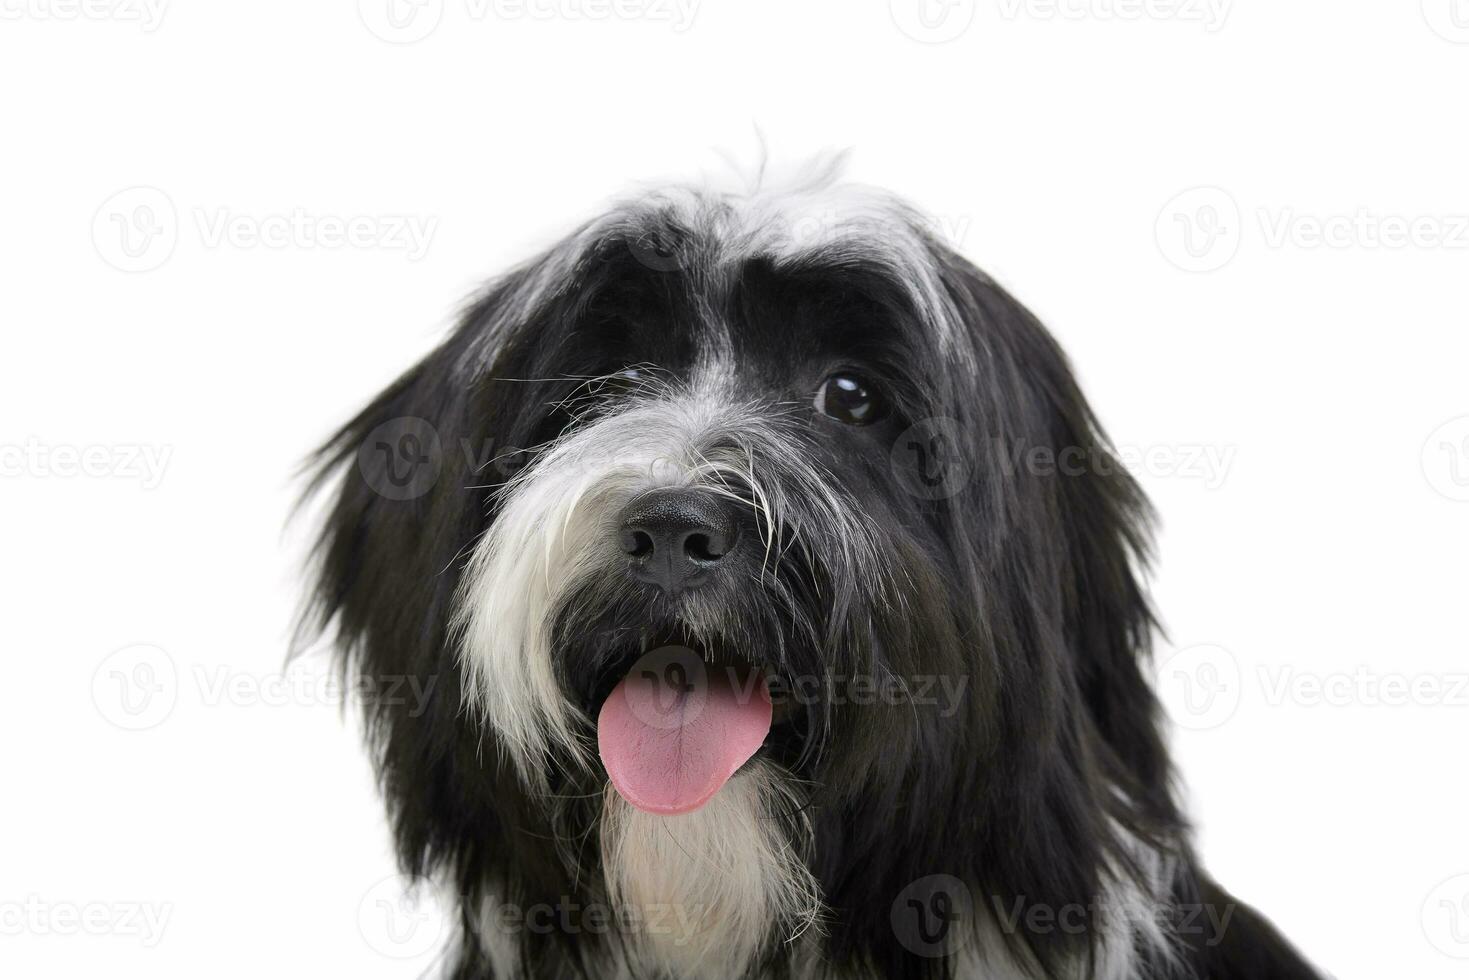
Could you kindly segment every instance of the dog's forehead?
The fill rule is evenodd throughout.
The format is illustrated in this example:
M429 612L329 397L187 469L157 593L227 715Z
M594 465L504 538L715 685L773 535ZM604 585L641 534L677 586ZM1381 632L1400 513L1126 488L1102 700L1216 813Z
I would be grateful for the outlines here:
M822 186L747 195L720 194L684 186L655 190L620 204L589 225L570 244L576 284L569 290L584 292L579 337L673 368L721 358L770 373L835 356L859 356L867 346L937 355L954 349L955 316L940 281L941 266L921 215L887 192L853 185Z
M931 363L975 369L982 354L984 339L973 335L947 280L959 259L933 231L935 224L888 190L838 182L832 169L789 182L731 192L688 183L652 187L618 201L534 260L495 283L472 321L475 330L457 361L460 370L478 373L496 364L507 345L525 352L524 369L591 376L643 360L667 368L685 368L698 360L721 357L776 372L831 353L860 354L861 341L881 338L888 349Z

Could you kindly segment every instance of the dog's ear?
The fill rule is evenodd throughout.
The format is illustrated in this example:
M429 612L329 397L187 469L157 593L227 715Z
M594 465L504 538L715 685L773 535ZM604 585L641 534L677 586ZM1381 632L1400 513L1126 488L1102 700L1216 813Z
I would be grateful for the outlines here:
M298 644L332 628L340 650L350 658L392 659L392 663L357 663L358 669L398 672L435 668L433 624L444 620L452 590L452 575L439 576L453 556L433 553L460 538L443 525L471 523L474 494L459 446L468 418L464 385L453 383L461 330L391 384L320 447L308 461L308 497L325 494L327 506L312 558L313 589L310 604L301 620Z
M1166 748L1159 733L1159 705L1145 674L1155 620L1141 581L1150 554L1152 511L1139 486L1118 459L1078 385L1064 352L1034 315L986 275L950 253L942 259L943 276L984 382L994 386L988 397L995 419L975 421L989 444L977 450L1010 472L1022 498L989 502L1028 555L1054 554L1058 537L1062 551L1046 559L1046 569L1033 571L1031 586L1048 589L1054 576L1056 593L1041 600L1058 617L1075 684L1100 735L1115 757L1099 759L1116 785L1155 816L1173 816Z
M527 378L527 328L546 313L543 297L551 272L549 255L497 281L463 313L458 324L441 344L369 402L306 461L308 481L303 503L320 501L319 531L310 560L310 590L297 626L293 653L326 636L351 691L363 693L363 708L385 781L395 778L394 726L410 714L414 732L456 718L462 690L450 626L465 553L489 523L492 497L523 459L515 448L532 445L535 433L524 431L540 386L495 382L495 377ZM459 737L456 731L431 732L436 749L447 751ZM370 695L390 688L396 693L422 691L410 698L377 699ZM435 712L427 701L445 701L454 707ZM390 802L412 796L388 792Z
M520 447L535 437L522 428L543 394L535 385L490 380L529 377L527 333L555 312L527 299L535 269L529 266L494 285L469 308L444 342L379 394L310 457L308 495L321 501L320 531L312 557L312 589L298 627L296 649L325 636L331 640L348 690L359 700L405 872L418 874L437 866L458 869L461 894L475 894L484 884L483 870L504 857L491 853L507 827L529 822L523 797L510 773L493 764L500 756L489 734L461 710L463 687L450 623L465 556L490 521L494 491L513 475ZM453 814L455 823L446 828L442 815Z
M312 558L313 590L298 627L297 648L330 629L347 665L375 671L439 670L462 554L488 522L488 501L523 459L517 448L531 445L535 434L525 427L534 414L523 409L543 394L536 385L497 383L496 377L524 378L533 370L524 338L536 317L545 315L543 295L554 269L549 255L497 281L465 311L449 336L338 430L306 461L307 487L302 502L324 496L327 506Z

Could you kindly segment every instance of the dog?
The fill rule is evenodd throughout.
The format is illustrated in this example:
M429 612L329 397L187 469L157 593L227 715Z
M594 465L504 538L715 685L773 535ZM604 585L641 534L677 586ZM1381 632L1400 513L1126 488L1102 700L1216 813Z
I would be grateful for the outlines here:
M844 182L833 160L779 183L764 178L738 190L663 184L632 195L483 290L445 340L337 432L311 459L310 489L328 496L301 634L333 643L342 666L386 692L406 677L426 700L370 699L365 722L402 867L451 893L455 930L443 969L452 978L1056 978L1311 978L1319 975L1266 920L1202 871L1174 792L1158 704L1145 676L1154 619L1142 582L1149 549L1150 505L1114 458L1060 348L1030 312L946 244L923 216L890 193Z

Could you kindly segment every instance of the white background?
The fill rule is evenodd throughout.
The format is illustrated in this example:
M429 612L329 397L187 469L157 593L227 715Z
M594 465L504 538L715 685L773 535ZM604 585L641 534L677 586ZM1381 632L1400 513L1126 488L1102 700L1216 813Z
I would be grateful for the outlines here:
M1161 689L1180 725L1174 740L1207 866L1341 978L1461 978L1469 967L1466 813L1466 546L1469 542L1469 332L1466 328L1469 4L1149 0L957 0L791 3L528 0L529 7L432 0L395 30L377 2L133 3L0 0L0 325L0 500L6 667L0 727L7 775L0 838L0 971L7 976L416 975L432 954L385 942L370 923L395 867L366 759L314 656L281 677L304 527L285 529L297 460L435 341L476 283L545 243L633 179L722 170L717 148L751 158L758 124L777 159L850 145L853 177L897 189L930 211L964 251L1031 305L1064 343L1114 440L1142 454L1138 472L1163 516L1154 586L1172 640L1161 645ZM313 227L363 217L359 243L333 246L281 222ZM416 250L391 233L396 216L432 230Z

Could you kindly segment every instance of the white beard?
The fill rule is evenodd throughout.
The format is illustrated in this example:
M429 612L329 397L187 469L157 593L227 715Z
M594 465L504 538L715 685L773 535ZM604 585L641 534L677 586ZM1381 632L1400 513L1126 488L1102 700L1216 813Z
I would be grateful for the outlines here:
M613 908L636 910L647 927L627 937L629 954L636 968L664 970L684 980L725 980L742 975L768 943L792 944L802 936L820 934L821 891L789 833L794 826L809 841L809 828L796 793L774 767L757 762L740 772L701 809L674 817L640 812L608 788L600 830L607 891ZM654 914L662 914L663 928L653 927Z

